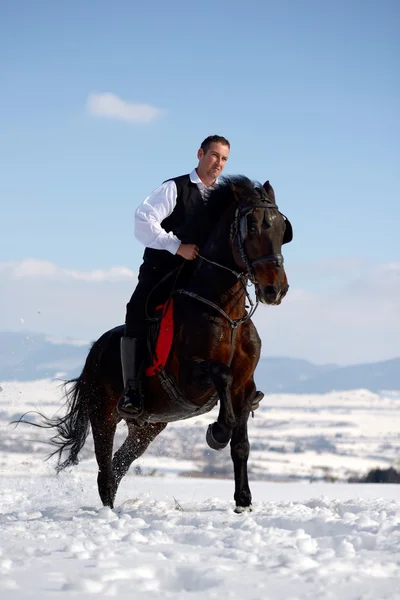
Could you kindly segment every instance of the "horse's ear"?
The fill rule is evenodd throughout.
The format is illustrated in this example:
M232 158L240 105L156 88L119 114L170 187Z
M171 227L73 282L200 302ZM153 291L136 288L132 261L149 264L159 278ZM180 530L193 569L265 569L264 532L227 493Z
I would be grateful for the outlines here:
M275 195L274 190L269 181L268 179L263 185L263 187L265 190L269 199L275 204L276 204Z

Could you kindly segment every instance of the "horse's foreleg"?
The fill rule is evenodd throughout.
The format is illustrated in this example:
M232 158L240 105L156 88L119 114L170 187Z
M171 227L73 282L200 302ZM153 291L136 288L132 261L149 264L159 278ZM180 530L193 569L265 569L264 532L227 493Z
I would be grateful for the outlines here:
M104 415L102 410L90 415L96 458L99 467L97 480L98 486L98 491L103 505L113 508L117 487L112 468L112 458L113 444L116 427L116 421L114 417Z
M220 408L217 422L209 426L206 438L208 445L213 449L220 450L226 447L229 442L236 420L232 405L231 390L233 376L230 368L223 363L199 360L187 360L181 368L180 373L180 381L183 390L189 390L188 397L195 396L199 390L203 393L210 394L210 389L214 386L220 401Z
M233 377L230 368L221 363L209 363L210 375L220 399L220 408L218 417L216 422L210 425L207 431L206 440L208 444L212 449L219 450L225 448L231 439L232 431L236 424L236 420L232 405L231 393L231 389Z
M234 497L236 504L235 512L240 513L251 509L251 504L252 498L249 486L248 479L247 464L249 455L250 447L247 430L247 423L249 414L247 411L241 414L236 425L233 429L231 443L231 455L234 467L235 489Z
M132 462L142 455L149 445L160 432L166 427L166 423L159 423L151 424L139 428L132 424L127 423L128 429L128 436L124 442L115 454L112 463L112 468L116 487L116 491L123 476L127 473Z

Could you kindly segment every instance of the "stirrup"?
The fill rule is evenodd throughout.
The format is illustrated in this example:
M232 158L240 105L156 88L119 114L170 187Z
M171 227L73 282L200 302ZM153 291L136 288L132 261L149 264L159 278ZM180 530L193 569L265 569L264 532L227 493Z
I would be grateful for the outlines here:
M139 390L133 390L129 388L125 390L118 403L117 408L118 412L124 415L128 414L131 416L136 417L142 414L143 410L142 400L140 395Z

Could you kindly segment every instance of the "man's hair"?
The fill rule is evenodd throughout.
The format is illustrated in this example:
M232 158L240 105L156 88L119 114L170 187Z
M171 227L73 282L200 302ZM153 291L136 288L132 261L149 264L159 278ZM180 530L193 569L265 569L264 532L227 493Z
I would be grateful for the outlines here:
M211 135L213 136L209 136L202 142L201 147L204 153L207 153L212 143L219 143L225 145L230 149L230 144L228 140L225 137L217 135Z

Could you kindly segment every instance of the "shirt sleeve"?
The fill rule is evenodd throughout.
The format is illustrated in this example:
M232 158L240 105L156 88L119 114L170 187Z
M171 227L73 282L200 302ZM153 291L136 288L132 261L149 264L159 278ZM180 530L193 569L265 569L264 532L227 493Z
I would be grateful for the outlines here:
M167 181L152 192L142 203L137 209L135 213L135 237L147 247L159 250L166 250L175 255L181 242L172 232L167 233L161 226L161 222L170 215L176 206L177 194L177 189L174 181Z

